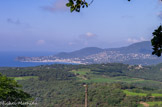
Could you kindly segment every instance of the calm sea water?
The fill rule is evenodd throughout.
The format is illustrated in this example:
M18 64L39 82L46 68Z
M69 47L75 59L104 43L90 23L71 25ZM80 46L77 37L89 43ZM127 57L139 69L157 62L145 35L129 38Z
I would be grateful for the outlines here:
M53 55L57 53L51 52L0 52L0 67L26 67L35 66L42 65L46 65L55 64L51 62L50 63L46 62L48 63L43 62L39 63L41 62L20 62L15 60L16 57L19 56L29 56L27 57L42 56Z

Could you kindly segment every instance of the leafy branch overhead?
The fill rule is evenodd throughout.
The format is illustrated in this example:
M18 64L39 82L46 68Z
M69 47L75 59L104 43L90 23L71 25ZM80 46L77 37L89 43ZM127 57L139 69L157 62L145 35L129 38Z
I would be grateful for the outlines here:
M84 0L69 0L69 2L65 5L68 7L70 7L70 11L73 12L73 11L80 12L80 8L83 7L81 8L88 7L88 3Z
M80 12L80 9L86 7L87 7L95 0L90 0L92 1L88 4L85 0L67 0L70 2L66 3L67 8L68 7L70 7L70 11L73 12L73 11ZM127 0L130 1L132 0Z
M67 8L68 7L70 7L70 11L73 12L73 11L80 12L80 8L88 7L94 0L90 0L92 1L88 4L86 1L87 0L67 0L70 2L66 3ZM130 1L132 0L127 0ZM159 0L161 1L162 1L162 0Z

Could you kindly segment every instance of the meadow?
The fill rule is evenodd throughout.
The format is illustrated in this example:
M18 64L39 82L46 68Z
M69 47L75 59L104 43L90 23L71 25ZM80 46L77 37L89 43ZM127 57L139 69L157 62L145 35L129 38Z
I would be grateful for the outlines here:
M33 79L38 79L38 76L23 76L19 77L10 77L16 81L24 80Z

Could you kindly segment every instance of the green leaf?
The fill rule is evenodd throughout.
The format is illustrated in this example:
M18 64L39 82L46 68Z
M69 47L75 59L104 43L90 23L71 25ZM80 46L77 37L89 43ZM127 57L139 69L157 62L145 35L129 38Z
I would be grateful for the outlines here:
M70 11L73 12L75 9L75 7L71 7Z
M71 6L71 3L67 3L66 6L69 7Z
M87 2L85 3L86 7L88 7L88 3Z

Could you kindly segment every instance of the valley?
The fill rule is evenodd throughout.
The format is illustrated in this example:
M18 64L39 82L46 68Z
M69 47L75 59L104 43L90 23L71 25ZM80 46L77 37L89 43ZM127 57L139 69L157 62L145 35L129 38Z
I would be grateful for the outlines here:
M156 105L156 107L160 107L162 99L162 76L161 78L162 73L161 68L162 70L162 64L152 66L148 66L130 65L119 63L108 63L106 64L101 64L79 65L56 64L52 65L45 65L33 67L5 67L2 69L0 69L0 73L9 77L15 80L20 84L21 84L24 91L30 93L34 100L35 98L40 107L47 106L54 106L58 107L62 106L71 107L75 106L80 107L84 107L84 89L83 84L88 84L88 97L89 107L93 107L97 104L100 107L116 107L114 106L123 107L142 107L146 103L152 106Z

